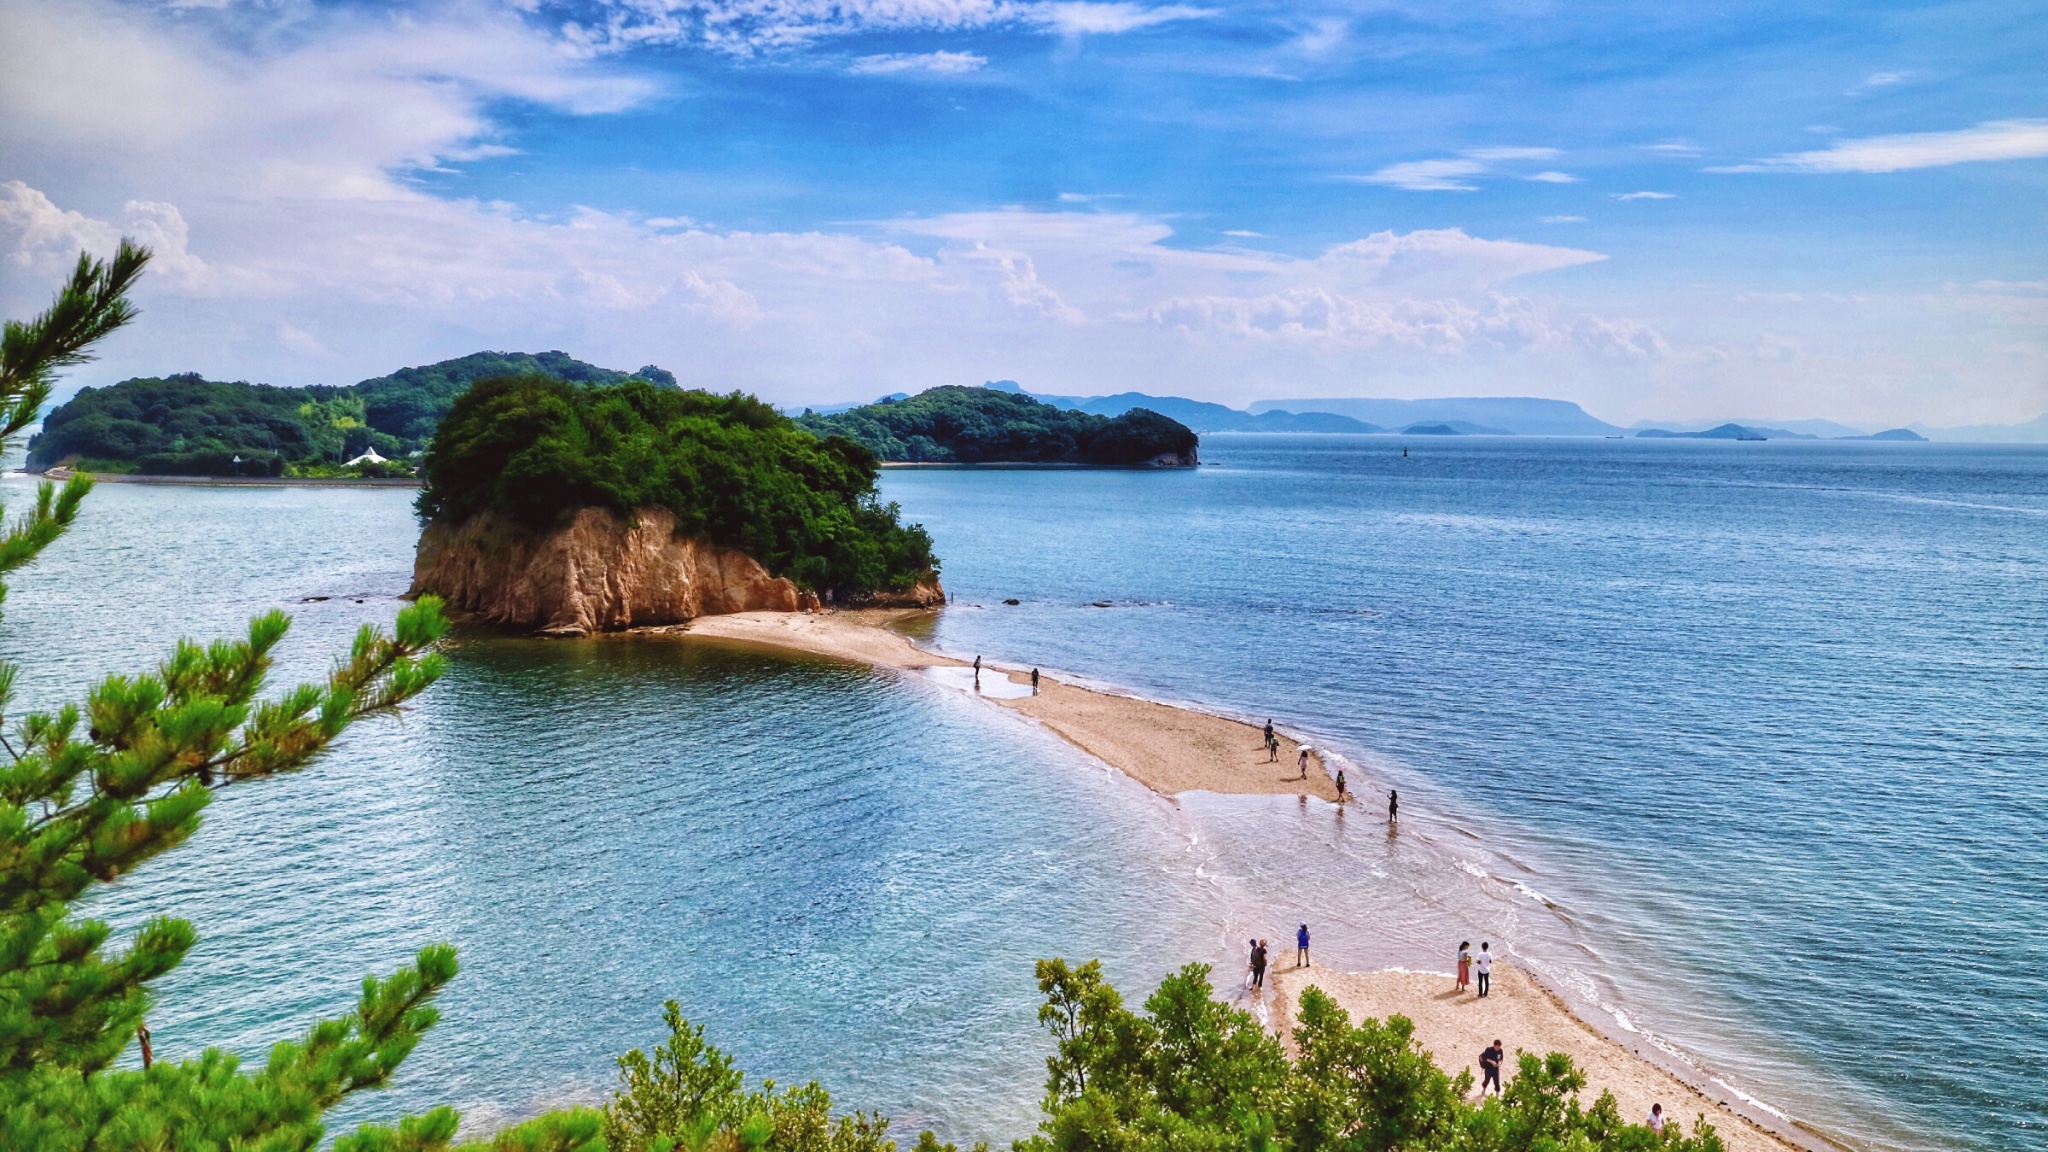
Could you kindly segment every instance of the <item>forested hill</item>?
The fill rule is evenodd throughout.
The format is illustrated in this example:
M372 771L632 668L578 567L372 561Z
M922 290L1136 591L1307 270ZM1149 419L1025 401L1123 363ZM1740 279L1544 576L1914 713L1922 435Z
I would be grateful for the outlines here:
M134 378L103 388L87 388L49 413L29 447L28 465L39 470L67 461L94 471L200 475L316 473L372 450L397 462L423 450L456 397L477 379L539 373L587 386L613 384L637 377L665 387L676 387L673 375L651 365L631 374L592 366L556 350L537 354L485 352L399 371L349 386L275 387L261 384L210 381L193 372L157 378Z
M887 400L825 416L806 411L797 423L821 436L841 435L864 444L883 461L945 463L1065 463L1098 465L1197 464L1198 437L1187 425L1140 407L1111 418L1057 407L1014 393L979 387L942 386L905 398Z

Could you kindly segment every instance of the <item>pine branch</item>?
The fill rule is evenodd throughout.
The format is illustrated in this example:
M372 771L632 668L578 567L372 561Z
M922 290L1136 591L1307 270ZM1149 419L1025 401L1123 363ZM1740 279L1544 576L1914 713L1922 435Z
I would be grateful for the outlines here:
M8 321L0 332L0 445L36 419L52 388L56 370L90 361L89 346L132 321L138 312L126 295L152 256L150 250L123 237L112 260L99 261L82 252L68 282L58 292L50 308L29 322Z

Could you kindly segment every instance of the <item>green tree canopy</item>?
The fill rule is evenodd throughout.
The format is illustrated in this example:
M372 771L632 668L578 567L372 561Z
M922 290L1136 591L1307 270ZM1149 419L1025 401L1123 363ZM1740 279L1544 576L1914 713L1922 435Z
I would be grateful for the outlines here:
M555 350L538 354L485 352L398 371L349 386L274 387L269 385L209 380L196 373L132 378L103 388L85 388L49 413L28 447L30 467L47 468L69 460L88 471L178 475L278 474L288 466L307 467L335 464L372 450L388 458L401 458L423 450L456 397L479 378L537 372L584 385L617 384L636 377L673 389L674 376L652 365L631 374L595 367Z
M1199 443L1196 434L1175 420L1139 407L1114 418L1054 407L1028 396L987 388L943 386L906 398L883 401L830 415L804 414L798 422L819 435L842 435L861 442L881 459L894 462L977 463L1071 463L1101 465L1145 464L1164 454L1192 461Z
M819 439L753 396L664 389L638 379L603 387L580 387L548 377L530 375L480 381L454 403L427 453L419 511L429 521L459 522L489 510L536 528L546 528L577 509L598 506L628 517L640 508L663 507L676 514L678 532L745 551L774 572L808 588L852 595L907 588L937 570L929 537L919 525L902 526L898 508L877 499L877 461L864 447L842 437Z

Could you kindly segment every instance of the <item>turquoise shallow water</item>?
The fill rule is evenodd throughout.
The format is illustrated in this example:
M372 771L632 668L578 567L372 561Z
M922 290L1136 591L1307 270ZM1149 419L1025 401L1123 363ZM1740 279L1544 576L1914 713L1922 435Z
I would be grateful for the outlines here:
M401 724L371 726L304 777L226 790L194 843L108 893L96 910L124 925L161 910L195 919L203 938L151 1021L163 1051L223 1042L254 1058L430 939L454 939L466 968L396 1090L350 1105L343 1121L451 1101L480 1123L603 1092L617 1052L658 1039L659 1000L674 996L754 1073L825 1081L844 1100L959 1139L1017 1137L1030 1129L1042 1071L1029 962L1039 955L1101 956L1132 993L1188 958L1235 966L1238 942L1312 916L1327 963L1443 968L1458 938L1489 936L1579 996L1682 1050L1733 1086L1877 1148L2038 1148L2048 1116L2040 1048L2048 1007L2032 979L2048 959L2043 786L2048 453L2023 448L1469 440L1419 442L1405 461L1384 438L1210 437L1192 473L897 471L884 488L935 532L955 598L930 642L1301 726L1358 767L1361 785L1403 789L1404 829L1287 798L1155 800L1027 725L940 681L669 641L463 641L449 677ZM415 530L403 492L102 487L75 533L14 582L0 641L35 703L78 695L95 672L143 665L179 634L213 636L271 605L294 611L293 674L316 674L359 621L388 619L405 584Z
M1684 1048L1728 1082L1865 1143L1895 1147L2039 1148L2048 1120L2041 1037L2048 1034L2048 858L2043 623L2048 620L2048 453L2036 448L1510 440L1420 441L1404 459L1391 439L1214 436L1198 473L1068 477L1031 471L892 473L888 489L943 542L956 607L938 629L941 643L1081 671L1153 694L1302 723L1400 789L1436 852L1397 871L1425 902L1451 901L1461 921L1490 925L1549 976ZM1443 945L1389 934L1388 959L1427 964ZM1295 882L1347 892L1356 873L1339 866ZM1454 871L1492 881L1460 894Z

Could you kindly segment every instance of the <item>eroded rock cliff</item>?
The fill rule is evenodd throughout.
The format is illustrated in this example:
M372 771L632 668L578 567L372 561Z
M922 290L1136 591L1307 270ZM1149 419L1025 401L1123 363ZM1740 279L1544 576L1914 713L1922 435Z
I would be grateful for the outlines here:
M489 511L457 524L429 523L418 544L411 595L438 594L458 617L514 629L568 635L680 623L704 615L763 610L794 611L817 604L815 599L787 579L776 577L743 552L676 535L674 514L659 508L642 508L630 521L598 508L583 508L563 527L540 533ZM936 580L887 601L919 605L943 602Z

